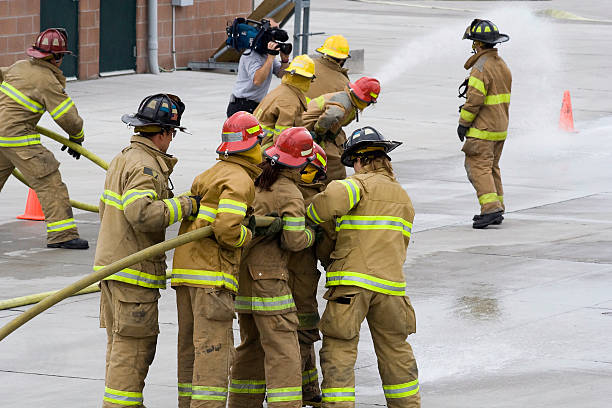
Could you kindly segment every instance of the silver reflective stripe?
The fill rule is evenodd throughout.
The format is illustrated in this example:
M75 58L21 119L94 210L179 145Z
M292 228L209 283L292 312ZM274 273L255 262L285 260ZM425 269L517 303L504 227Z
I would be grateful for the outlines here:
M224 276L198 275L180 274L173 273L172 276L173 279L183 279L193 281L204 281L211 284L215 285L215 283L209 283L212 282L224 282L230 284L235 287L237 283L228 277Z
M305 226L305 221L285 221L284 219L284 225L286 226L290 226L301 227Z
M214 213L206 209L201 207L199 210L198 214L200 215L207 216L214 219L216 218L216 213Z
M337 223L337 228L344 224L353 225L376 225L387 226L385 225L393 226L402 227L405 232L411 233L411 228L407 226L403 223L399 221L387 220L361 220L347 219L341 218Z
M411 386L402 388L392 389L384 389L384 394L386 395L399 394L417 390L419 387L418 381L417 383Z
M103 200L106 200L111 201L117 204L122 207L123 204L122 200L119 199L105 192L102 195Z
M138 196L148 196L153 199L155 199L154 194L151 192L136 191L131 193L130 193L127 195L123 196L123 203L127 202L127 201L133 197Z
M223 392L219 391L216 391L202 390L194 388L192 391L192 395L194 395L217 396L227 397L227 391Z
M236 142L241 141L243 140L243 136L242 132L223 132L222 135L222 142Z
M120 271L110 276L118 276L136 280L142 282L158 285L163 284L165 285L165 277L161 276L160 277L159 279L154 280L132 274L126 271Z
M107 391L104 394L105 397L121 401L132 402L143 402L143 398L141 397L130 397L113 394Z
M294 306L294 300L291 296L290 298L276 301L258 301L245 299L242 297L237 297L235 301L235 305L237 308L244 309L244 307L263 308L267 308L269 309L276 306Z
M353 397L355 396L355 392L335 392L329 393L323 392L323 398L334 397Z
M268 391L268 397L271 398L289 396L301 396L302 392L300 391L294 391L276 392L272 392Z
M373 286L383 289L395 292L405 289L403 287L399 287L387 285L371 280L365 278L347 275L343 275L341 276L327 276L326 281L351 281L364 283Z
M217 209L219 213L220 212L223 212L219 210L226 209L232 209L238 211L239 211L242 213L246 213L245 208L240 206L224 203L223 204L219 204Z
M3 82L0 87L5 93L10 94L11 97L19 100L19 103L26 107L30 110L35 113L44 113L44 110L42 109L42 105L38 105L38 106L34 104L30 101L26 99L21 95L13 90L10 85L5 82Z
M24 138L3 138L0 142L0 146L8 146L12 144L29 144L32 142L40 142L40 135L31 135L30 137ZM15 139L13 140L6 140L8 139Z
M192 389L191 386L180 386L179 384L178 389L179 393L192 393Z
M174 221L176 221L178 220L179 208L175 199L169 199L167 200L163 200L167 203L169 202L173 208L174 210Z

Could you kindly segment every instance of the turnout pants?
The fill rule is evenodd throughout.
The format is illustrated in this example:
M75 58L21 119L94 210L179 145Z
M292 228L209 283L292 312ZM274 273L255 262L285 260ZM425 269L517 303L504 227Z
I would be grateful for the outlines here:
M13 170L17 168L24 176L36 193L39 199L46 219L47 233L47 243L54 243L64 242L79 237L70 202L67 187L62 181L59 171L59 163L50 151L38 143L37 145L18 147L0 147L0 191Z
M316 263L314 269L309 271L303 270L296 271L290 270L289 279L288 283L292 293L297 309L299 322L298 331L298 337L301 359L302 381L302 395L304 401L310 401L312 398L321 394L318 377L318 372L316 364L316 355L314 347L314 343L320 339L318 327L319 317L317 300L316 298L319 278L321 274L316 268ZM310 255L312 251L307 250Z
M261 408L267 391L267 406L271 408L301 408L301 363L296 329L298 325L298 320L295 311L283 314L267 315L261 314L239 313L239 319L241 343L237 350L237 356L232 368L228 408Z
M100 327L107 329L107 340L105 390L103 400L103 408L137 407L144 407L142 393L149 367L152 363L155 355L158 331L158 300L160 296L158 289L150 289L117 281L105 280L100 283L101 293L100 316Z
M503 189L499 164L503 148L504 141L493 141L467 137L462 150L465 154L465 167L468 178L476 191L481 209L481 215L505 210L503 202Z
M339 286L330 289L325 296L328 302L320 323L320 328L323 335L323 343L320 355L323 376L322 389L322 397L323 407L334 408L353 408L355 404L355 391L354 368L356 360L360 326L365 318L368 322L378 362L378 370L382 380L383 391L389 408L420 408L420 398L417 365L411 347L406 341L407 336L416 331L415 314L408 297L387 295L353 286Z
M210 288L203 288L184 286L177 286L176 293L179 331L178 336L178 408L222 408L226 406L230 368L235 353L232 326L234 316L234 297L229 291Z

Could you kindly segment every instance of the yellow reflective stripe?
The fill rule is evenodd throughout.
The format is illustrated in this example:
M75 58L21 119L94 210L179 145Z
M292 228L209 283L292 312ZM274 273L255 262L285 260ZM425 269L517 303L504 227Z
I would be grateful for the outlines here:
M352 209L360 200L360 190L357 184L353 180L349 179L343 180L337 180L344 185L348 193L350 209Z
M497 197L501 204L502 203L503 205L503 195L498 195Z
M169 212L169 226L182 219L182 210L180 202L178 198L174 198L170 199L164 199L163 201L168 208Z
M32 134L30 135L21 136L15 137L0 137L0 147L19 147L40 144L40 134Z
M317 159L321 162L322 166L326 167L326 161L324 157L319 153L316 153L316 155Z
M0 90L9 97L22 106L34 113L44 113L44 107L39 103L29 98L18 90L6 82L2 82L0 85Z
M312 203L308 206L307 211L307 215L309 219L310 219L317 224L319 224L323 222L323 221L318 215Z
M325 402L350 401L355 401L355 388L345 387L347 388L321 388L322 394L322 401Z
M238 291L238 282L237 278L230 274L224 272L203 270L188 269L174 268L172 271L171 285L179 283L186 283L213 286L226 287L234 291Z
M480 196L478 198L480 205L483 205L488 203L500 201L496 193L488 193Z
M346 215L337 219L336 224L336 232L343 229L360 230L390 230L402 232L405 236L410 237L411 235L412 223L400 217L390 216L358 216Z
M326 287L333 286L342 286L342 285L362 287L376 292L398 296L404 296L406 284L405 282L396 282L383 279L361 273L346 271L333 271L327 272L326 279Z
M121 198L123 205L124 210L128 205L141 198L148 197L153 200L157 199L157 193L153 190L148 190L130 189L125 192ZM109 190L104 190L107 191Z
M379 95L373 92L370 92L370 96L374 98L377 98L378 96Z
M417 394L419 391L419 383L418 379L411 382L393 385L383 385L384 394L386 398L403 398Z
M70 136L73 139L79 139L83 138L84 134L84 129L81 129L81 131L74 135Z
M278 135L279 134L284 130L289 128L292 126L287 126L275 125L274 133Z
M244 243L246 239L247 235L247 229L244 225L240 225L241 227L241 233L239 239L235 245L236 247L240 247L245 244Z
M106 386L105 389L103 400L109 402L116 404L125 406L142 405L143 401L143 397L142 393L138 392L131 392L115 390Z
M239 215L244 216L246 215L247 205L241 202L229 199L221 199L218 204L217 213L230 213Z
M202 386L192 385L192 399L195 400L221 401L225 401L227 399L227 395L228 389L223 387L206 386Z
M302 390L301 386L297 387L271 388L267 389L267 402L269 403L291 401L301 401L302 397Z
M481 139L495 141L505 140L507 136L507 131L500 132L496 132L486 131L472 127L467 131L466 136Z
M509 94L504 94L490 95L485 97L484 104L487 105L495 105L505 103L510 103L510 100L511 94L507 93Z
M302 372L302 385L304 385L308 384L312 382L318 381L318 373L317 368L313 368L315 369L307 370ZM317 314L317 318L318 320L318 316Z
M190 383L178 383L178 395L181 396L186 397L190 397L192 394L192 384Z
M322 95L312 99L313 102L314 100L317 105L318 109L322 110L324 107L325 103L325 99Z
M218 209L210 207L202 205L201 205L198 212L197 218L199 219L203 219L209 222L213 223L216 217L217 211L217 210Z
M266 385L265 380L241 380L232 378L230 384L229 390L231 393L248 394L265 394L266 389Z
M476 115L464 109L461 109L460 116L462 119L468 122L472 122L475 119Z
M70 97L66 99L59 105L53 110L49 113L55 121L62 117L65 113L69 111L72 106L74 106L74 103Z
M296 217L284 216L282 217L283 225L283 230L294 231L303 231L305 228L305 217Z
M104 280L113 280L128 283L139 286L150 288L160 288L164 289L166 286L166 275L155 275L129 268L125 268L118 272L103 279ZM94 272L101 269L105 266L93 266Z
M52 232L57 232L62 231L73 228L76 228L76 224L74 218L68 218L70 219L66 219L46 224L47 229L47 233Z
M247 133L252 134L262 129L260 125L256 125L254 126L246 129Z
M307 247L308 247L312 246L313 242L314 241L312 231L307 228L304 230L307 236Z
M235 306L236 310L246 310L269 311L280 311L290 309L296 307L292 294L275 297L259 297L237 296L235 300Z
M468 86L471 86L478 90L484 95L486 96L487 92L483 81L471 75L468 81Z

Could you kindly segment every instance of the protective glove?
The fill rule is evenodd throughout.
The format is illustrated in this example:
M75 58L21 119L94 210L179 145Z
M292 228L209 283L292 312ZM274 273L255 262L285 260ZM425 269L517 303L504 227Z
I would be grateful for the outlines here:
M253 236L255 236L256 224L256 216L254 215L252 215L248 217L248 221L246 225L247 228L252 232Z
M260 236L262 235L268 237L273 236L277 234L282 230L283 224L282 218L279 217L277 213L270 213L265 216L273 217L275 218L269 226L265 227L256 227L254 236Z
M198 195L192 195L194 196L189 196L190 199L192 204L192 209L191 216L195 216L197 217L199 210L200 204L202 197Z
M320 225L316 225L310 228L313 229L313 230L315 234L315 243L319 243L320 242L324 239L325 233L323 229Z
M77 160L81 157L81 154L65 145L61 148L61 151L66 151L64 150L68 149L68 154L72 156ZM83 138L77 139L73 139L72 137L68 137L70 141L79 145L82 145L83 140L81 139Z
M467 132L469 128L465 126L461 125L458 125L457 132L459 138L461 142L463 142L465 138Z

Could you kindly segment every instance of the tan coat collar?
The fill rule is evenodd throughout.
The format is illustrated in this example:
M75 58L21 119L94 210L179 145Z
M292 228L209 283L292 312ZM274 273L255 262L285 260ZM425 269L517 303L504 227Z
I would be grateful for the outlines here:
M301 180L301 176L299 172L295 171L295 169L291 169L285 168L286 169L282 169L279 173L279 177L284 177L290 180L296 184L297 184L302 181Z
M257 178L262 172L262 169L256 165L241 157L236 155L228 155L227 157L223 156L218 156L217 160L229 162L237 164L243 167L245 170L253 180Z
M37 65L42 66L51 70L62 86L63 87L67 86L66 85L66 79L61 70L56 66L52 63L42 59L35 58L31 58L30 60L33 64Z
M464 67L466 70L471 68L477 61L479 59L483 56L487 55L488 56L496 57L498 53L498 51L495 47L490 49L486 49L479 52L473 55L468 59L464 65Z
M292 91L299 99L305 110L307 107L307 103L305 94L299 89L298 88L288 84L281 84L281 85L286 87Z
M367 165L363 167L361 172L355 174L363 175L370 174L379 174L387 177L391 179L391 180L395 180L395 177L391 174L385 169L384 168L380 168L375 170L372 169L370 165Z
M168 168L171 172L178 161L178 159L168 154L163 152L148 138L141 136L137 135L133 135L131 139L131 143L137 145L159 161L162 161Z
M342 73L346 75L348 74L348 69L341 66L335 61L325 56L321 56L320 58L322 64L331 69Z

